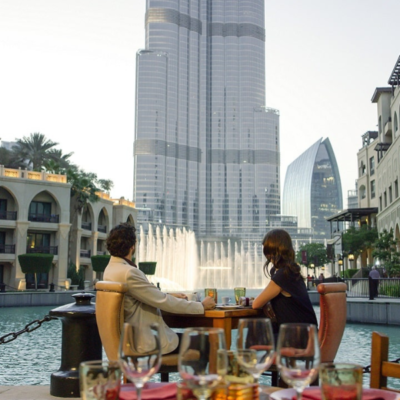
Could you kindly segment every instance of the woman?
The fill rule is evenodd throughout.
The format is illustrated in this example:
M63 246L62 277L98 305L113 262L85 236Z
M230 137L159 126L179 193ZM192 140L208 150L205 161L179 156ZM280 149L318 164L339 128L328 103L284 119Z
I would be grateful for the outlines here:
M172 352L177 349L179 342L178 335L167 326L163 320L160 310L172 313L183 314L203 314L204 310L216 308L214 299L210 297L206 297L202 303L190 301L187 301L187 297L183 294L166 294L162 292L155 286L149 282L145 274L137 268L135 264L131 261L135 250L136 241L135 228L127 223L122 223L111 230L107 239L107 248L111 255L110 261L104 272L104 280L118 282L127 283L128 290L124 298L124 321L134 325L157 323L159 324L160 337L162 354L166 354Z
M295 261L295 255L290 236L285 230L279 229L274 229L266 234L263 240L263 252L267 260L264 266L264 273L267 277L269 263L273 265L269 273L271 280L267 286L253 302L253 309L261 309L270 301L275 314L277 322L273 326L275 335L278 333L280 325L284 323L308 323L317 325L317 321L316 316L309 298L304 280L300 272L300 267Z

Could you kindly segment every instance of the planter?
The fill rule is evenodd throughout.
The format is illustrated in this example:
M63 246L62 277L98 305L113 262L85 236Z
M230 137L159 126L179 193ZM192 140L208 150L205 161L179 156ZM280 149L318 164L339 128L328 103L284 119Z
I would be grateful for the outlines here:
M144 274L149 275L153 275L155 274L156 266L157 262L139 262L138 266L139 268Z

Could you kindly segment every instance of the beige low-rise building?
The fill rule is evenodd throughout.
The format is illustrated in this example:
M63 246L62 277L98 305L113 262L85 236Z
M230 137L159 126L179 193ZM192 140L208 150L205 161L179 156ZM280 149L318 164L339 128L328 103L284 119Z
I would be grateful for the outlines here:
M47 288L51 282L58 287L65 287L67 279L67 271L69 263L84 268L87 283L90 288L96 276L91 267L91 255L107 254L105 242L108 233L112 227L121 222L129 222L136 225L136 213L135 204L124 199L113 199L106 193L98 193L99 199L86 205L80 214L71 208L70 186L65 175L51 174L26 170L5 168L0 165L0 283L6 284L6 290L24 289L34 287L33 276L26 275L22 272L17 255L29 253L46 253L53 254L53 264L49 274L38 275L38 288Z

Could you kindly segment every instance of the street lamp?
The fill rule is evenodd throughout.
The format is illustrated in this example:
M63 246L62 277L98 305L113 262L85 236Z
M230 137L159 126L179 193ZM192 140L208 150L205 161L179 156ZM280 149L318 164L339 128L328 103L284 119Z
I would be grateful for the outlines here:
M339 275L341 275L341 271L343 264L343 260L341 256L338 260L339 271ZM343 278L343 276L339 276L342 278Z
M354 255L351 251L348 255L348 259L350 262L354 261Z

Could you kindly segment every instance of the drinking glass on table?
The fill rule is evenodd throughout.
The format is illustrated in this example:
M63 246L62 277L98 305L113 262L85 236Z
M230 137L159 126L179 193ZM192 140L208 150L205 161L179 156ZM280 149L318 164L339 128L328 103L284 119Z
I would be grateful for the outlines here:
M127 378L135 385L137 393L137 399L141 400L141 392L144 385L159 369L161 362L161 349L158 324L144 325L137 326L125 323L122 330L118 355L121 368Z
M246 288L244 287L235 287L234 289L234 293L236 304L239 304L240 297L245 297L246 293Z
M280 327L277 348L277 365L282 379L296 390L297 400L301 400L304 388L317 378L320 362L320 347L317 334L317 326L310 324L292 323L290 324L282 324Z
M254 377L255 381L257 381L262 373L269 368L272 363L275 352L275 346L271 320L264 318L250 318L246 319L240 319L238 324L237 343L237 360L244 369Z
M339 363L328 363L324 364L321 364L320 372L321 390L323 400L340 400L344 399L349 400L361 400L362 394L362 387L363 367L355 364Z
M121 372L120 367L117 361L104 361L100 360L98 361L88 361L80 363L79 372L80 392L82 400L117 400L119 392L121 380Z
M228 363L224 330L219 328L187 328L183 334L181 340L178 362L178 369L181 376L198 400L205 400L209 398L215 388L223 379L227 372Z

